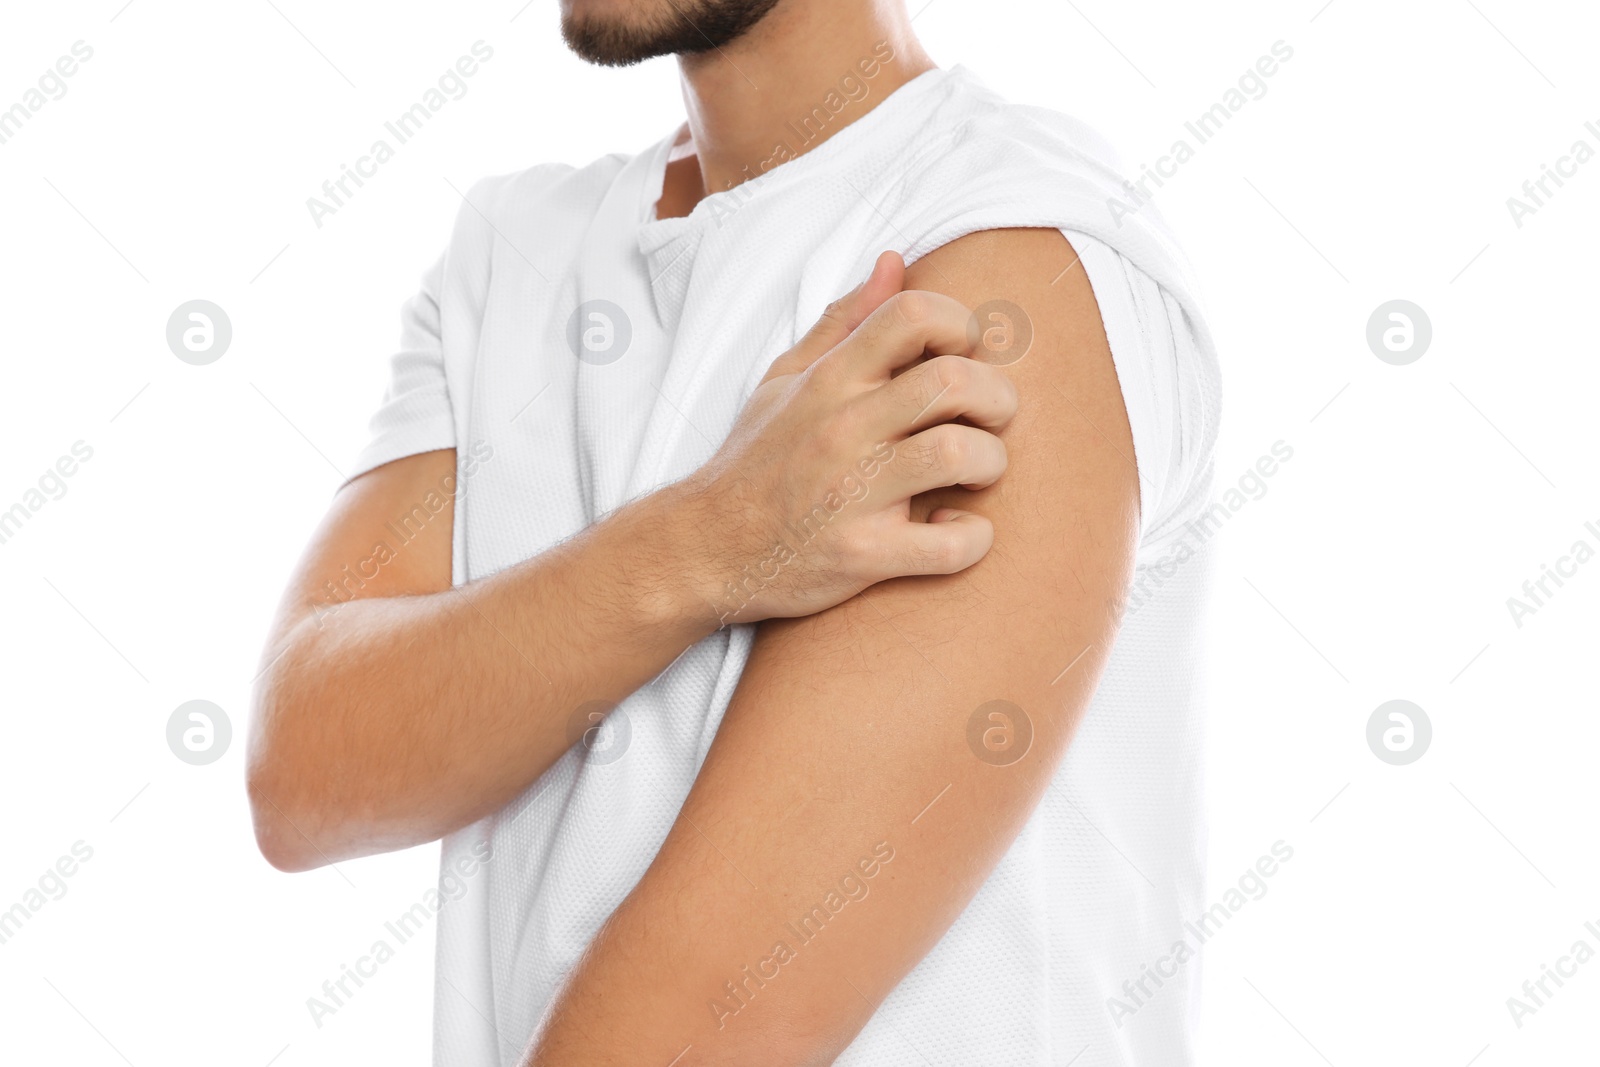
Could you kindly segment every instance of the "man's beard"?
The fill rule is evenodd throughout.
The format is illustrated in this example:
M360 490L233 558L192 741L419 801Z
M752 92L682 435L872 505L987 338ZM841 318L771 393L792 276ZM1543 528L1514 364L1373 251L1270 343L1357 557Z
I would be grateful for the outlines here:
M561 29L566 43L582 60L611 67L633 65L647 59L670 54L698 54L723 47L747 33L775 7L779 0L661 0L660 14L634 25L622 21L563 15Z

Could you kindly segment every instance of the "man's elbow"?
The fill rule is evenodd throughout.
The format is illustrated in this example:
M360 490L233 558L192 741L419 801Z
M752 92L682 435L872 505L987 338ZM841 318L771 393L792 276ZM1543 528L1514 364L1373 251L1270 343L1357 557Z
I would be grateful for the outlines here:
M331 862L306 834L315 831L323 805L317 801L316 770L301 754L306 745L297 742L293 723L298 720L281 673L285 665L280 661L259 680L253 703L251 732L247 756L246 786L257 847L266 861L278 870L291 873L311 870Z
M315 850L273 800L269 787L265 786L261 777L252 774L247 781L256 844L264 859L277 870L287 873L296 873L314 869L329 862Z

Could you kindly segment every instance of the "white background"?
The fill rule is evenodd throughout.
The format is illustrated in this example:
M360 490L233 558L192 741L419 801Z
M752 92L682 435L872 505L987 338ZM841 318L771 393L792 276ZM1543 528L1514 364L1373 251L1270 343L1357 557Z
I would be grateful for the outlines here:
M1593 1062L1600 1005L1600 959L1587 965L1518 1029L1504 1002L1600 921L1595 825L1597 560L1517 628L1505 602L1597 524L1594 301L1600 159L1587 165L1518 229L1505 202L1600 120L1593 6L1481 0L1184 3L931 0L914 23L937 61L964 64L1010 97L1079 114L1120 143L1130 167L1152 161L1279 39L1295 55L1158 196L1205 279L1227 379L1219 489L1282 439L1295 454L1228 526L1215 599L1210 789L1213 898L1281 838L1295 856L1204 951L1206 1063L1492 1066ZM404 300L441 248L463 191L481 175L644 148L682 118L674 65L592 70L565 53L546 0L308 3L304 0L98 0L92 4L8 5L0 38L0 108L10 106L79 39L95 55L0 153L5 373L0 511L81 439L94 455L0 552L5 635L0 910L11 906L80 839L94 855L0 952L0 1057L90 1065L426 1063L430 1037L432 931L410 943L319 1029L305 1003L435 882L436 845L298 876L276 874L255 853L241 778L247 694L268 619L288 569L363 438ZM480 38L495 54L454 101L319 230L304 205ZM218 302L233 320L233 347L210 367L179 363L163 336L171 310L195 297ZM174 707L199 697L231 716L235 741L219 763L192 768L168 751L164 727ZM1408 367L1380 363L1364 341L1368 315L1393 297L1416 301L1432 318L1432 348ZM1433 721L1432 748L1409 767L1380 763L1364 739L1368 715L1391 698L1415 700Z

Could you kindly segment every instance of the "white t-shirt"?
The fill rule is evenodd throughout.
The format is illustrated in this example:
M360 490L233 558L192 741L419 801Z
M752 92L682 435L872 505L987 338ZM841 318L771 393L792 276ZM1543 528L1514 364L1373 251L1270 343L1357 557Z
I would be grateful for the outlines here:
M1198 670L1207 552L1171 553L1207 499L1219 404L1218 370L1180 254L1149 208L1118 222L1107 200L1127 196L1098 137L1065 115L1006 103L960 67L919 76L811 151L701 201L687 218L653 217L676 132L637 156L611 155L582 168L551 164L475 185L446 251L404 313L404 340L357 472L421 451L456 447L461 480L454 525L454 581L477 580L552 547L626 502L687 475L710 458L771 361L795 343L830 301L860 282L881 250L898 249L909 262L971 231L1020 226L1059 227L1077 249L1100 306L1132 429L1142 497L1141 569L1163 562L1161 580L1133 600L1095 696L1044 799L963 915L891 995L837 1063L846 1067L1188 1064L1198 964L1171 954L1203 907ZM736 624L701 641L613 713L594 748L574 747L507 809L445 839L438 940L434 1062L442 1067L513 1065L585 946L651 863L698 771L749 656L755 627Z

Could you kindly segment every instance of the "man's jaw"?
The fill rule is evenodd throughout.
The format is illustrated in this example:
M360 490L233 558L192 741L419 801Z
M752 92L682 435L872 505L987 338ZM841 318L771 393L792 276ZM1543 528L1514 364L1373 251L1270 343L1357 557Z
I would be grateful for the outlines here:
M767 16L781 0L648 0L640 4L622 4L609 0L565 0L562 5L561 27L564 40L575 54L591 63L608 66L628 66L663 55L695 55L722 48L744 36Z

